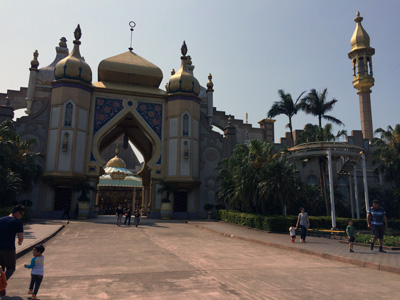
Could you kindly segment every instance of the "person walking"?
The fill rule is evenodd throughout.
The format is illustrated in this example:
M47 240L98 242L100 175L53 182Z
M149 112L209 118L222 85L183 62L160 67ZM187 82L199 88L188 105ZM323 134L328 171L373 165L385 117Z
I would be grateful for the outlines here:
M380 206L379 200L375 199L372 207L368 208L367 213L367 224L368 228L372 229L373 237L370 246L371 252L374 248L374 244L377 238L379 241L379 252L386 253L383 249L383 241L384 231L388 229L388 225L387 221L386 212L384 208Z
M305 212L305 208L303 207L300 208L300 213L299 213L297 222L296 226L296 230L300 224L301 232L301 237L300 242L306 242L306 238L307 230L310 226L310 223L307 212Z
M122 204L119 204L116 210L117 222L117 226L120 226L121 224L123 213L123 209L121 205Z
M35 300L40 286L43 279L44 271L44 257L42 254L45 250L44 246L40 244L35 246L34 247L32 252L34 257L32 259L30 264L29 265L25 264L24 267L28 269L32 269L31 272L31 279L29 287L28 294L31 295L31 300Z
M140 211L140 207L136 207L134 214L135 227L136 226L137 228L140 222L141 213Z
M80 204L76 203L74 211L74 218L77 219L79 214L79 205Z
M62 217L63 220L65 216L68 218L69 221L70 217L69 215L70 209L70 205L71 204L67 203L66 204L64 207L64 211Z
M126 226L127 220L128 222L128 226L130 226L132 211L131 207L130 206L126 208L124 213L125 215L125 219L124 223Z
M24 214L25 209L23 205L19 204L12 209L11 215L0 218L0 265L5 272L7 282L15 271L16 265L16 256L15 237L17 234L18 240L18 245L21 245L23 241L23 225L20 219L21 219ZM6 296L6 289L0 291L0 296Z

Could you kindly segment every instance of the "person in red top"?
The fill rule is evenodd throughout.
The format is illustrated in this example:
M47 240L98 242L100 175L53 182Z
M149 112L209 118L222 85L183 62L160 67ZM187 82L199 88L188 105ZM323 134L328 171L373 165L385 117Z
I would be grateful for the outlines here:
M5 273L0 265L0 292L4 290L7 286L7 281Z

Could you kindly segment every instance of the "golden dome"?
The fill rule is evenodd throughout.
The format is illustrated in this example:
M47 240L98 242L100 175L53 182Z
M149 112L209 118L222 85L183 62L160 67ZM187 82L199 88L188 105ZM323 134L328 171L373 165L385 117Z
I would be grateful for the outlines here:
M126 164L123 159L122 159L118 157L119 149L119 144L116 145L116 151L115 149L116 154L115 157L109 160L106 165L106 168L110 167L119 168L125 168L126 170Z
M200 92L200 85L197 79L193 76L193 72L194 66L192 66L191 57L186 55L187 51L187 46L184 40L181 50L182 55L181 58L181 67L176 73L172 75L169 81L168 88L168 94L177 93L187 93L194 94L197 96Z
M162 72L160 68L138 55L131 51L127 51L127 52L102 60L98 67L98 77L99 81L106 81L121 82L154 87L158 88L163 78Z
M124 160L123 160L116 155L115 157L111 159L107 162L106 167L122 168L126 168L126 164L125 164Z
M58 62L55 67L54 74L56 80L63 79L70 79L79 80L89 84L91 84L92 78L92 73L90 67L80 55L79 46L82 43L78 40L81 38L81 31L79 23L74 33L75 37L74 43L74 47L71 53L66 57Z
M354 50L362 48L370 48L370 38L368 34L362 26L361 22L363 19L363 17L361 17L359 12L357 12L357 16L354 20L357 24L354 32L352 36L351 41L352 50Z

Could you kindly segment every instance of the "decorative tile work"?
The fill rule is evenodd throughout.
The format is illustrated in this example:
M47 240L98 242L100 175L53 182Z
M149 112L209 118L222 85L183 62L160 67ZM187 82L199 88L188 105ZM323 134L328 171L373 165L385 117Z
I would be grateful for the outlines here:
M110 120L118 113L123 109L123 100L119 99L112 99L97 97L96 100L95 108L94 125L94 133L95 133Z
M148 124L151 127L161 140L162 126L162 104L151 103L143 102L138 102L137 108L136 108L138 112Z

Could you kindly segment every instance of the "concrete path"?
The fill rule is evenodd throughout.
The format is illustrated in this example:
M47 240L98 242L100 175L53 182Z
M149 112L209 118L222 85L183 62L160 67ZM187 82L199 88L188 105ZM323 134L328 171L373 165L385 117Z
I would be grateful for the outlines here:
M186 299L317 299L365 299L366 294L371 299L400 299L399 275L371 269L292 251L284 251L280 248L266 246L265 242L272 243L272 239L281 239L281 245L308 250L313 244L328 247L323 238L306 238L310 243L290 245L288 235L275 235L219 222L187 222L143 219L140 228L123 226L117 228L114 217L101 217L95 220L79 221L72 221L63 228L57 235L45 243L45 276L38 295L39 299ZM27 299L27 289L29 282L30 272L22 267L31 260L31 252L17 259L17 270L9 282L6 299ZM346 253L347 245L327 240L338 245ZM32 224L30 228L33 236L40 236ZM247 233L241 238L240 232ZM368 254L378 258L378 254ZM388 253L395 256L398 261L400 256Z
M306 239L307 243L299 243L299 237L296 238L296 243L290 243L290 235L269 233L252 228L245 227L223 222L209 222L191 221L190 224L206 229L225 236L263 244L281 249L293 251L312 255L337 261L350 263L359 266L396 273L400 275L400 250L387 251L387 253L378 253L379 247L375 247L374 251L371 251L368 246L354 245L355 252L351 254L348 250L348 243L344 243L337 239L332 239L321 237L314 237L308 236Z

